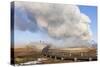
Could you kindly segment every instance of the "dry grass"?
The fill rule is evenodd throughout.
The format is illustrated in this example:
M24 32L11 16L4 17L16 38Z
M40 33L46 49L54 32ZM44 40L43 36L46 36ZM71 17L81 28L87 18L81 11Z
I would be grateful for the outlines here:
M62 49L58 50L59 49L55 50L57 49L49 50L55 54L54 56L57 56L56 53L57 51L59 55L58 56L59 57L64 57L63 54L63 52L67 54L66 56L67 60L63 60L63 62L60 58L60 60L54 60L54 58L50 58L52 59L48 58L48 60L44 61L43 60L43 64L57 63L61 63L65 62L63 63L68 62L72 62L74 61L69 59L73 59L75 57L79 58L84 59L84 57L87 57L92 56L96 58L97 60L96 53L97 53L96 49L85 49L87 50L84 49L80 50L80 48L76 50L76 53L74 48L74 52L72 48L72 50L70 49L67 50L67 49L60 50ZM34 61L41 57L43 57L45 56L42 56L41 51L36 50L35 48L29 47L22 47L20 48L14 48L14 52L15 64L18 64L30 61ZM79 53L82 52L84 52L85 51L86 53L87 51L86 56L82 57L81 58ZM67 52L72 52L72 56L70 58Z
M37 59L37 58L41 56L41 52L36 51L36 49L28 47L29 48L26 47L22 47L24 48L15 48L14 51L15 64L23 63L29 61L33 61Z

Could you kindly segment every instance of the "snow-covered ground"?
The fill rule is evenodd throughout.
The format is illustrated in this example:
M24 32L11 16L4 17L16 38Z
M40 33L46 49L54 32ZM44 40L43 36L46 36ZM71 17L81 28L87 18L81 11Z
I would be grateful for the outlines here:
M44 63L41 61L45 61L49 59L46 58L38 58L37 60L33 61L26 62L24 63L19 64L22 65L26 65L35 64L39 64Z

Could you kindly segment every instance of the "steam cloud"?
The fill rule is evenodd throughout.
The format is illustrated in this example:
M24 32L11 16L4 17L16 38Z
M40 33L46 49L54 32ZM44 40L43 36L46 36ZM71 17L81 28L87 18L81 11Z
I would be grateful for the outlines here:
M54 39L58 39L63 40L64 44L63 45L59 45L64 47L67 46L65 47L81 46L89 46L87 47L91 46L88 42L91 38L90 21L91 23L91 21L88 16L83 13L81 13L78 7L79 6L74 5L56 4L37 3L25 2L15 2L15 24L17 28L23 31L28 30L32 32L35 32L39 30L44 31L48 34L48 36Z

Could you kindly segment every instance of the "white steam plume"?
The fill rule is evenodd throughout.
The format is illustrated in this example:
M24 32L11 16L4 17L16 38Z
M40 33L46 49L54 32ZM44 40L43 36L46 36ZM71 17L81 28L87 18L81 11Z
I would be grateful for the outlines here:
M33 32L34 32L34 28L38 27L41 31L46 31L46 32L51 37L56 39L64 39L64 45L67 45L67 44L72 46L73 45L74 46L74 44L77 44L77 45L88 45L88 40L90 40L91 38L90 22L92 21L89 19L89 17L86 15L80 12L80 9L78 8L78 6L75 5L66 5L66 4L60 4L58 5L58 4L46 4L46 3L32 3L32 2L15 2L15 7L23 9L23 11L25 11L27 19L28 18L28 20L31 20L31 22L28 21L29 22L29 24L31 24L31 25L29 25L29 29L27 28L27 30L30 30L31 31L33 29ZM18 27L20 26L21 29L21 27L20 24L21 22L19 23L16 21L16 25L18 25ZM26 23L27 21L23 23ZM30 27L31 27L31 30L30 30ZM33 27L31 27L33 25ZM27 26L26 27L24 26L26 28ZM32 21L34 21L32 22ZM83 43L83 42L85 42ZM20 18L19 19L20 19ZM32 19L32 20L31 20ZM23 26L22 26L23 27ZM65 41L66 40L66 41ZM75 42L74 41L75 41ZM73 43L74 42L74 43Z

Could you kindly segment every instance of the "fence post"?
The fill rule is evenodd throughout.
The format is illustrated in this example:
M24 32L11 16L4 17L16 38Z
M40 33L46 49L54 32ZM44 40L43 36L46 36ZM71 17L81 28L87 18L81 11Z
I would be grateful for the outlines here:
M70 53L69 56L72 56L72 53Z
M74 59L75 63L77 60L76 56Z
M57 59L56 55L55 57L55 61Z
M81 53L81 56L83 56L83 53Z
M63 56L62 58L61 56L61 60L64 60Z
M92 61L92 59L93 58L89 57L89 61Z

